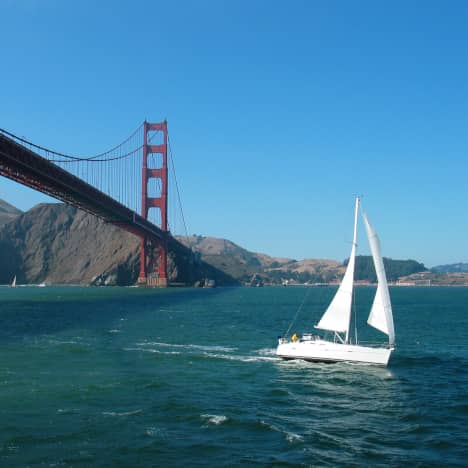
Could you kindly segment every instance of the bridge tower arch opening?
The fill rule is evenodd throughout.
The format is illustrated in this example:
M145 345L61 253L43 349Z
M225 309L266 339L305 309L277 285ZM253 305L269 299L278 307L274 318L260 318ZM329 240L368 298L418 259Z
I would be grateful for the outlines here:
M167 267L167 250L168 224L167 220L168 204L168 180L167 147L168 140L167 127L167 121L159 123L151 123L144 121L144 133L142 167L142 187L141 214L143 218L148 219L149 209L155 209L159 210L160 227L164 235L159 242L144 236L141 240L140 261L140 269L138 283L143 285L164 287L168 286ZM152 139L148 136L153 132L162 132L162 141L152 145ZM154 178L158 184L158 194L149 194L149 183ZM154 160L159 161L154 168L149 162L151 155L155 155Z

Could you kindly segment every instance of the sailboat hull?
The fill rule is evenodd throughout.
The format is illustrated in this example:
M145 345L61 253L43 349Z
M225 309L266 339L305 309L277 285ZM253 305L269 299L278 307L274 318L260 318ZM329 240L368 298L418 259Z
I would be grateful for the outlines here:
M308 361L331 362L352 362L365 363L383 366L387 366L393 348L378 348L332 342L320 339L311 340L292 342L280 340L276 354L283 359L299 359Z

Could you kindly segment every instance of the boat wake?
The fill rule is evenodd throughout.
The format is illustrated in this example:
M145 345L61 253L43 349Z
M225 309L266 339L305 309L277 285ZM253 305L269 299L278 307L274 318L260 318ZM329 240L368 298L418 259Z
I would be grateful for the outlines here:
M146 341L144 342L136 343L137 346L151 346L177 348L182 348L191 350L212 351L216 351L233 352L237 350L238 348L219 346L200 345L190 344L178 344L159 342L150 342Z
M217 359L244 362L278 362L280 359L276 357L274 348L264 348L244 353L239 353L239 348L216 345L180 344L145 341L136 343L134 347L123 348L126 351L135 351L168 355L182 355L194 358L207 359Z

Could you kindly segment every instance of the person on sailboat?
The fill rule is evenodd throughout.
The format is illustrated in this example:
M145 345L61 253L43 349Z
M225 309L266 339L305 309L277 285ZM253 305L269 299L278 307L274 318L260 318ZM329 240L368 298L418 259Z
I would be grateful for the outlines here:
M297 342L299 339L299 337L296 331L292 336L292 340L293 342Z

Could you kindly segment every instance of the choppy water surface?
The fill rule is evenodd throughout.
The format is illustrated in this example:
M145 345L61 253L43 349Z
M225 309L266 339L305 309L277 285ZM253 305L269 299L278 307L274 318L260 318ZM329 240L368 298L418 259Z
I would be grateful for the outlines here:
M157 466L169 463L176 466L309 466L389 466L464 466L468 452L468 288L403 288L391 290L397 334L397 349L387 369L362 365L310 363L278 360L274 354L277 335L284 333L306 293L307 288L263 288L142 290L127 288L0 288L0 466ZM334 290L330 288L312 288L294 328L302 332L317 322ZM363 329L373 290L358 287L358 326ZM369 329L361 333L362 339L380 337Z

